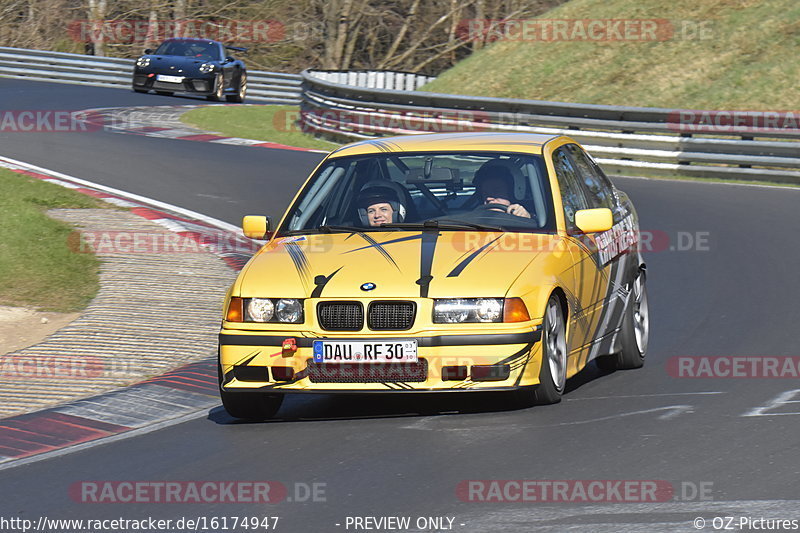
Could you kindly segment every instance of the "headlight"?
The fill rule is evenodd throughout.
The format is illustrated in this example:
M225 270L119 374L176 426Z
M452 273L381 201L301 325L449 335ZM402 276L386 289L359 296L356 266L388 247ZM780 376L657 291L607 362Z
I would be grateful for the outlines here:
M214 71L215 69L215 65L213 64L208 63L204 63L199 67L199 71L202 73L209 73Z
M296 299L243 298L231 297L226 316L226 320L234 322L281 323L302 323L304 318L302 300Z
M136 66L139 67L145 67L149 66L151 60L147 57L140 57L136 62Z
M444 299L440 300L436 300L434 304L434 323L457 323L466 322L469 316L471 309L467 299Z
M522 320L504 320L504 306L506 300L499 298L459 298L455 299L438 299L434 301L433 323L496 323ZM518 298L508 299L509 303L525 305Z
M434 302L434 323L440 323L491 322L502 322L503 314L503 299L493 298L461 298L457 299L439 299Z
M274 314L274 304L271 299L256 298L252 298L245 301L247 302L245 307L246 311L245 320L253 322L269 322L272 318Z
M496 299L479 299L476 303L475 314L480 322L501 322L503 313L503 304L502 300Z
M303 312L302 305L300 301L296 299L279 299L276 305L276 317L279 322L290 323L297 323L302 322Z

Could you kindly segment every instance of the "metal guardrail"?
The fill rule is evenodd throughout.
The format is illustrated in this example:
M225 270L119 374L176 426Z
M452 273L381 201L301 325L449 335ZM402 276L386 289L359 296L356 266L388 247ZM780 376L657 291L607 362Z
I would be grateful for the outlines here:
M322 70L308 70L309 74L316 78L345 85L376 89L385 89L407 91L417 90L427 83L435 79L435 77L400 71L384 71L364 70L344 71Z
M4 77L108 87L131 87L134 60L35 50L0 47L0 77ZM301 79L300 75L261 71L248 70L248 91L247 100L291 104L299 104Z
M341 140L363 139L392 134L408 134L441 131L514 131L570 136L585 146L609 173L626 174L637 173L800 183L800 128L756 133L746 127L734 127L722 134L691 133L681 129L675 119L680 110L475 97L355 86L337 83L319 77L316 71L304 71L301 112L304 129Z

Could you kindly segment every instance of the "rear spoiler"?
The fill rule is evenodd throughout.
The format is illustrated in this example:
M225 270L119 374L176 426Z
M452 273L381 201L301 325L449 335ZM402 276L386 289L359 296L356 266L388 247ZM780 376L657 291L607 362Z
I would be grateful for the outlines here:
M247 51L248 49L244 47L240 47L234 46L225 45L225 48L231 50L241 52L243 53Z

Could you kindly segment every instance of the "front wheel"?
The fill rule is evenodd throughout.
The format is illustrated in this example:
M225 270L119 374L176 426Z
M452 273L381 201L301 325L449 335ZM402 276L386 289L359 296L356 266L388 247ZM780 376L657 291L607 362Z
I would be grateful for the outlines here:
M146 93L149 91L145 89L139 89L134 87L133 90L134 92L139 93Z
M215 89L213 94L207 96L207 99L211 101L220 101L223 99L224 89L224 79L221 74L216 77L215 84Z
M534 388L525 388L517 391L517 400L524 405L546 405L560 402L566 384L567 350L565 317L559 299L556 295L551 295L547 304L543 321L541 342L542 358L539 375L539 385Z
M601 369L611 371L615 370L639 368L643 366L649 342L649 311L646 287L646 274L642 270L633 283L620 332L621 349L618 353L597 358L597 364Z
M237 94L233 95L227 95L225 99L229 102L238 103L243 103L246 96L247 88L247 75L243 72L240 79Z
M164 96L173 96L174 93L170 91L156 91L156 94Z

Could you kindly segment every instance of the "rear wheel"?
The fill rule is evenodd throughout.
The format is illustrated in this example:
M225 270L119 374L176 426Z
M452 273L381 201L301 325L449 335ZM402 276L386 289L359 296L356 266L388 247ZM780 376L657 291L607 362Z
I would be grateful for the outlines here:
M649 311L646 287L646 273L642 270L633 283L620 332L621 348L619 353L597 358L597 366L604 370L615 370L639 368L643 366L649 341Z
M156 94L164 96L172 96L174 93L170 91L156 91Z
M283 401L283 395L279 394L275 395L260 393L253 393L231 392L221 390L220 392L222 403L225 409L231 416L236 418L261 420L271 418L277 413L281 406Z
M225 97L228 102L241 103L243 102L246 96L247 88L247 75L243 72L241 76L238 88L236 95L229 95Z
M149 91L145 89L143 89L133 88L133 91L137 93L146 93Z

